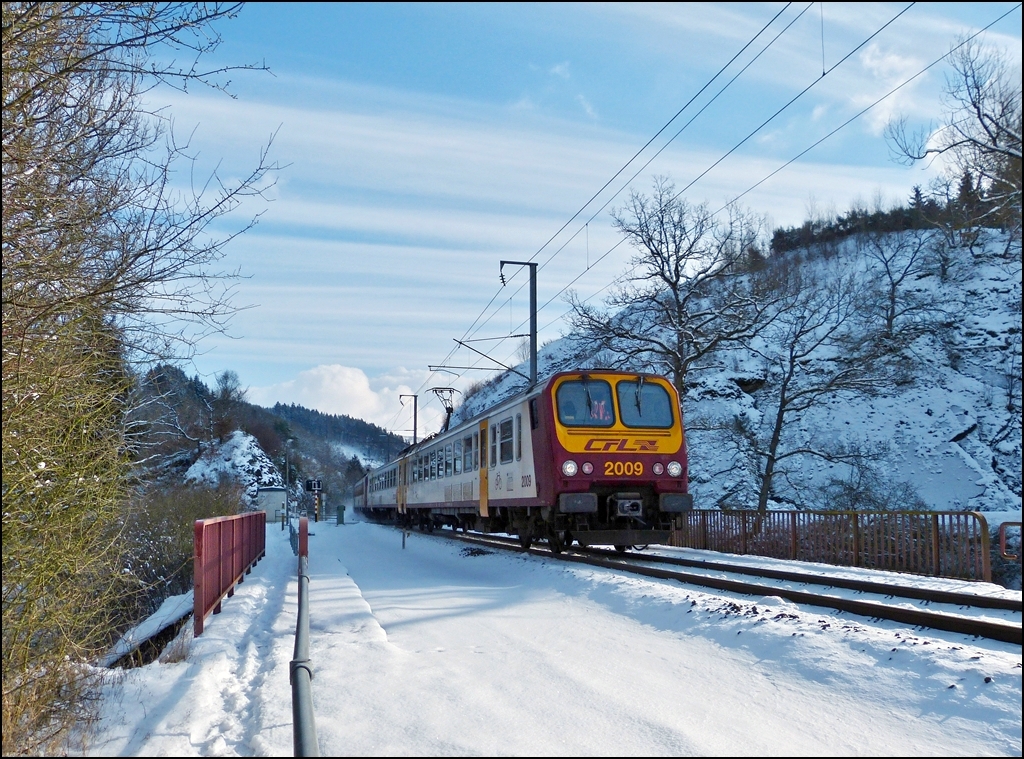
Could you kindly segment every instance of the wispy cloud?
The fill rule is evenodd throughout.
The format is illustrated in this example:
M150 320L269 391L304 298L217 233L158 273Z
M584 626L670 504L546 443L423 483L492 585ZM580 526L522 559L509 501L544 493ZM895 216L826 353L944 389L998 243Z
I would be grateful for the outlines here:
M597 115L592 105L583 94L579 94L575 97L582 107L587 116L593 119L597 120Z
M571 78L570 65L568 61L565 61L554 66L549 69L549 73L554 76L567 80Z

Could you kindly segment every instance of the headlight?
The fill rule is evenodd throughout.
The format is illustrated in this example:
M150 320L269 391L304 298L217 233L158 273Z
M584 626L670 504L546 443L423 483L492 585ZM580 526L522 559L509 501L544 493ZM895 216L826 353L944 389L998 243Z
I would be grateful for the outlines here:
M669 475L673 477L677 477L681 476L682 472L682 467L680 463L675 461L671 461L667 466L667 470Z
M592 474L594 469L592 462L585 462L582 466L582 472L587 475Z
M563 475L570 477L575 476L578 471L578 466L575 461L568 460L563 463L562 467L562 471Z
M653 464L653 471L655 475L659 475L663 474L664 470L664 466L659 462Z

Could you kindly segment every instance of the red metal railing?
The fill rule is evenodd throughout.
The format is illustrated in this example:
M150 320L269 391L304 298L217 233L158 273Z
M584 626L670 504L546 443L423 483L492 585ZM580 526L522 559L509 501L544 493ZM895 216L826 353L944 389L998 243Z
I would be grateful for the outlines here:
M762 514L752 510L715 511L697 510L680 515L670 539L670 545L732 553L977 580L991 581L989 531L984 516L976 512L938 512L916 511L875 512L771 511Z
M256 562L265 555L265 538L266 514L263 510L244 514L196 521L194 537L194 635L198 637L203 632L205 618L209 613L220 613L222 598L233 596L235 584L240 583Z

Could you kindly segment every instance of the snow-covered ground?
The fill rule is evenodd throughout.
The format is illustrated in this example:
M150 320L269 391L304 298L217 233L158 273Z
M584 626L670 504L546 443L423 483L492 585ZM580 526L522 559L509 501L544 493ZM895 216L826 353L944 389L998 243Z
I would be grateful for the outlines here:
M311 656L315 673L312 689L322 755L935 755L1021 755L1021 647L797 606L776 598L757 598L714 592L531 556L488 551L413 533L405 543L394 529L363 523L341 526L319 523L310 539ZM295 562L285 532L268 526L268 555L212 618L183 661L153 664L110 677L90 755L291 755L292 739L289 663L293 652L296 605ZM928 585L987 593L1013 593L990 586L927 578Z

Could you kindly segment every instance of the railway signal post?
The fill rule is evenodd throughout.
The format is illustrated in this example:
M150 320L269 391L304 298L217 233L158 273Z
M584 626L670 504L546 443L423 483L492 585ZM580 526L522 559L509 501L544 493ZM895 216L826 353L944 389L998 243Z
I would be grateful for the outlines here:
M314 494L314 521L318 523L320 509L322 486L322 480L318 478L316 479L310 479L306 480L305 487L306 491Z

